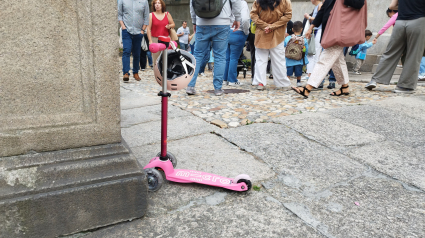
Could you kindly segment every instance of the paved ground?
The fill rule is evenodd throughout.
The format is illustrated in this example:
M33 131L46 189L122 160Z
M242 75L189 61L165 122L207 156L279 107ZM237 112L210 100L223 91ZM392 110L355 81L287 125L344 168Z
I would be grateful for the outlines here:
M170 100L169 133L169 151L176 155L178 162L177 168L192 169L233 177L241 173L249 174L257 190L241 193L201 185L166 182L160 190L149 194L148 214L143 218L90 232L77 234L73 237L305 237L425 237L425 112L425 88L421 85L414 95L397 95L391 92L394 86L379 86L377 91L365 91L363 81L368 81L372 75L352 76L351 96L329 97L330 90L314 91L309 99L303 100L291 91L275 90L272 85L265 91L258 91L249 85L250 80L239 79L247 85L239 87L250 91L242 94L228 94L218 97L205 91L213 89L211 75L199 79L197 87L199 95L187 96L184 91L175 92ZM160 151L160 98L156 95L160 88L153 80L152 71L147 69L140 82L121 83L122 134L142 166ZM223 128L208 122L219 120Z

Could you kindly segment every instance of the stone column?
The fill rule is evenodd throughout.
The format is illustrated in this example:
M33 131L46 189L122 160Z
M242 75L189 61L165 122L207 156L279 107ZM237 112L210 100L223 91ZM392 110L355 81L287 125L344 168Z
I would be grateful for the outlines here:
M136 160L121 138L120 123L120 97L118 73L118 44L116 0L45 0L41 1L27 0L1 0L0 5L0 14L2 21L0 28L0 231L0 237L51 237L90 229L144 216L147 203L146 178Z

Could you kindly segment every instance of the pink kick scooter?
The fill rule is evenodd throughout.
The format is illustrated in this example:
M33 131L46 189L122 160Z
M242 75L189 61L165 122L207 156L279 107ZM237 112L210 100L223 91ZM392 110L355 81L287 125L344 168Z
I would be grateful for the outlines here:
M164 172L167 180L180 183L197 183L211 186L220 187L236 191L247 191L251 189L252 185L250 177L244 174L239 175L234 178L229 178L198 171L181 169L175 169L177 161L174 155L167 151L167 123L168 97L172 95L167 91L167 84L173 90L179 90L186 87L192 78L195 70L195 59L191 54L176 48L176 42L170 42L170 37L158 37L159 43L150 44L149 48L152 53L162 52L162 75L159 75L161 64L157 63L154 70L156 79L162 86L162 90L158 94L162 99L161 126L161 152L155 157L150 160L149 164L144 167L147 177L149 191L155 191L159 190L163 182L163 177L160 169ZM171 80L167 78L167 73L175 74L175 69L167 69L168 65L168 57L174 53L174 61L170 62L173 67L183 71L180 77L175 77ZM167 52L167 48L173 48L171 50Z

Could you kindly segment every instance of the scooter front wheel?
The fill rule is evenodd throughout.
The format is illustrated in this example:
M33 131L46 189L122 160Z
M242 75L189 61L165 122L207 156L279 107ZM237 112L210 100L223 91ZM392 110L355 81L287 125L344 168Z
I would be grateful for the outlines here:
M152 168L148 168L143 171L145 171L147 175L148 187L149 191L155 192L156 191L160 189L163 183L163 177L161 173L156 169Z
M166 154L167 159L168 159L172 162L173 168L176 168L177 164L177 160L175 156L170 152L167 151L167 156ZM161 152L159 152L156 156L156 157L160 157L161 156Z

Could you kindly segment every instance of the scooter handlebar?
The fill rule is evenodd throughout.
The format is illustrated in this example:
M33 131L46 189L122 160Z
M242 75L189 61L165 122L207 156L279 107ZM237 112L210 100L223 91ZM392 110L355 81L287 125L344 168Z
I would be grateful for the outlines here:
M151 52L152 53L157 53L157 52L165 50L166 48L165 44L161 43L153 43L149 45L149 49ZM177 43L174 41L171 42L177 47ZM172 49L171 43L168 48L168 49Z

